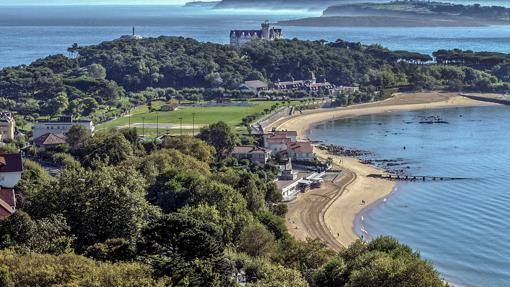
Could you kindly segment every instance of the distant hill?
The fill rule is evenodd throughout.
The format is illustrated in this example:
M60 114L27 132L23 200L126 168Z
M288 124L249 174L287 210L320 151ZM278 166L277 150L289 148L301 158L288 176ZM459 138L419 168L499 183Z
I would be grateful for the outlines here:
M298 9L319 10L323 10L332 5L346 3L346 1L336 0L224 0L217 4L215 8L261 8L261 9L268 8L273 9L277 8L286 9ZM352 3L353 1L347 1Z
M190 1L192 2L188 2L183 6L188 7L198 7L211 8L215 6L221 2L219 1Z
M278 25L297 26L307 26L326 27L335 26L368 27L378 27L383 26L406 27L457 26L456 27L476 26L499 25L510 25L510 8L494 6L469 5L465 5L437 2L409 1L404 2L400 1L384 3L365 3L333 5L324 10L322 17L318 17L299 19L279 22Z

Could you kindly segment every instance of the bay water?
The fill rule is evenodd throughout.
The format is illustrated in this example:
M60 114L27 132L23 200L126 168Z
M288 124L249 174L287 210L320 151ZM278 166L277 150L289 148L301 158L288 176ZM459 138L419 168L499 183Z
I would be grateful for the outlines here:
M466 180L411 182L399 183L396 190L387 198L366 209L362 214L364 228L372 238L381 235L390 235L420 252L423 257L431 261L445 279L459 286L489 286L498 287L510 286L510 107L505 106L489 107L471 107L436 110L410 111L339 120L318 124L309 132L312 139L372 152L368 159L383 160L397 160L400 164L397 169L404 169L405 174L462 178ZM446 122L441 124L424 124L431 116Z

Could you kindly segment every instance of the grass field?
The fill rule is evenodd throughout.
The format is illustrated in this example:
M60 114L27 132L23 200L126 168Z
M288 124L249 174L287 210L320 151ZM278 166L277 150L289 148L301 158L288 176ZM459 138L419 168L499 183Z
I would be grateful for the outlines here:
M243 117L262 112L266 109L270 109L274 104L283 102L275 101L253 101L254 106L240 106L218 107L184 107L180 108L176 111L167 112L157 111L150 112L147 106L140 107L134 110L129 116L125 116L109 122L100 125L99 129L105 129L125 126L138 123L153 124L157 123L164 124L172 124L179 125L182 117L182 124L189 125L193 123L193 114L195 114L195 123L197 126L206 125L220 121L223 121L231 126L235 126L240 125ZM153 106L156 110L161 103L153 103ZM290 103L297 104L298 100Z

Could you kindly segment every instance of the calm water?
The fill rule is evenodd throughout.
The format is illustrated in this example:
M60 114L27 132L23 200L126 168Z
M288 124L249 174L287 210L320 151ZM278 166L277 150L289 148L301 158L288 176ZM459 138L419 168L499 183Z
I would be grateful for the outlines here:
M510 166L510 107L503 106L421 111L369 116L320 124L311 131L311 137L330 143L371 151L376 159L400 159L409 167L407 174L470 178L469 180L437 182L402 183L386 201L375 205L364 213L364 224L370 236L391 235L420 251L424 258L431 260L440 272L450 281L461 286L510 286ZM439 116L450 124L427 125L417 123L426 116Z
M239 28L251 29L259 27L260 23L265 20L274 21L320 15L320 13L304 11L214 10L199 8L187 8L176 6L55 6L43 7L21 6L0 6L0 67L26 64L38 58L57 53L66 53L66 48L73 43L88 45L114 39L131 32L131 27L136 25L138 33L144 36L152 36L169 35L191 37L203 41L227 43L229 30ZM351 41L359 41L366 44L379 43L392 49L402 49L428 53L441 48L461 48L465 49L510 52L510 27L450 28L324 28L302 27L284 27L285 37L315 40L324 39L333 41L339 38ZM496 1L500 5L505 5L508 1ZM490 0L487 4L496 3Z

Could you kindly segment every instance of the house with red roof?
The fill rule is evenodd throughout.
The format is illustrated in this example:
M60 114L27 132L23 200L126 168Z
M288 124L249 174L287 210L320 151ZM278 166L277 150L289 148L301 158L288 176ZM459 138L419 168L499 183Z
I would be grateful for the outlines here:
M239 160L243 159L247 159L253 162L265 164L270 158L271 154L271 150L259 147L251 146L236 146L231 153L231 156L234 157Z
M317 158L316 157L313 151L313 147L311 143L309 142L293 142L287 144L287 154L290 159L297 161L313 161Z
M0 219L8 217L14 213L16 208L16 201L15 194L13 189L0 188Z
M67 137L65 134L61 133L47 133L39 137L34 140L34 143L36 147L44 149L61 146L67 144Z
M21 177L23 170L22 157L19 153L17 154L0 154L0 219L7 217L11 215L15 212L16 206L16 199L14 189L13 189L18 183L21 179Z
M297 141L297 131L274 131L263 136L264 144L264 148L271 149L274 154L281 152L287 149L287 144L293 142Z
M0 187L5 188L12 188L20 181L23 170L22 158L21 154L17 153L18 154L0 154Z

